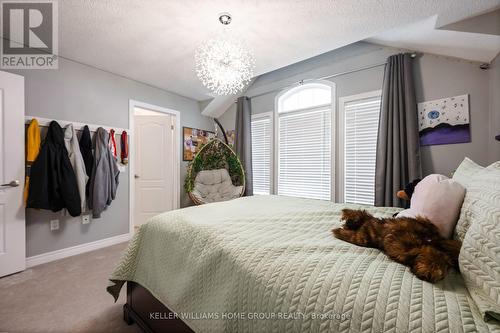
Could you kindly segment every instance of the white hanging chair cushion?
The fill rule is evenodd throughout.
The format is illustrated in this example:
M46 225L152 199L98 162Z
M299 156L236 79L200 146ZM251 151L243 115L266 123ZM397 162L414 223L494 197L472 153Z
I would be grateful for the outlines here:
M241 196L243 186L233 186L230 175L226 169L216 169L214 170L202 170L197 175L194 182L194 189L191 194L197 197L201 202L207 203L231 200Z

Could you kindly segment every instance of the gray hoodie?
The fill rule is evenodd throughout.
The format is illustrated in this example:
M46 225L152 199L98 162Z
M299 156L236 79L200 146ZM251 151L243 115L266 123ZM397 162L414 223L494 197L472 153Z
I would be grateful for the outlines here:
M115 197L119 181L119 172L116 160L115 160L108 145L109 135L106 130L101 127L97 129L95 136L94 164L90 180L89 191L89 206L92 210L93 214L93 218L100 218L101 214Z
M64 135L64 142L66 149L68 153L69 159L76 177L78 189L81 201L81 210L83 213L86 209L86 197L85 193L86 185L88 180L82 155L80 151L79 144L77 137L72 124L68 124L65 128Z

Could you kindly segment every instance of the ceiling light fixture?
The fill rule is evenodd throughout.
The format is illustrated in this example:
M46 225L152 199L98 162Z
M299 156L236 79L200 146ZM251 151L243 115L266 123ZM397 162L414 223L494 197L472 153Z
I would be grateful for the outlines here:
M235 94L243 90L253 76L253 72L255 65L255 60L252 54L241 41L229 37L228 34L224 34L202 43L195 53L196 72L203 85L217 95L226 95ZM229 13L220 13L219 20L222 25L227 26L231 23L232 18Z

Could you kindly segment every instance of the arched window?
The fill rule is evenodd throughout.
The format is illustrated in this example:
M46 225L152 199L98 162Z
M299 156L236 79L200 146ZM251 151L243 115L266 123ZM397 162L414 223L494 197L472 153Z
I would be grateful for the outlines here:
M284 195L328 200L332 200L332 127L332 116L334 87L332 82L319 81L294 87L279 94L276 99L276 126L275 130L277 139L275 179L275 190L277 194Z
M290 89L282 93L278 98L278 112L285 112L331 104L332 98L332 90L331 86L319 83L311 83L299 86Z

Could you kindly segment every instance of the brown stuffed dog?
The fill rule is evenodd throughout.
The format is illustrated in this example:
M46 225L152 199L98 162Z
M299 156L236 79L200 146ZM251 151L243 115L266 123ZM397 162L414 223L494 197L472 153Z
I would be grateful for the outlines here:
M445 239L439 235L438 228L428 220L420 217L414 218L388 218L378 219L363 210L356 210L344 209L342 218L345 222L344 227L331 230L333 234L340 239L361 246L381 249L388 257L397 262L410 267L411 271L420 279L433 283L443 279L447 274L450 267L458 268L458 257L461 245L459 241Z

